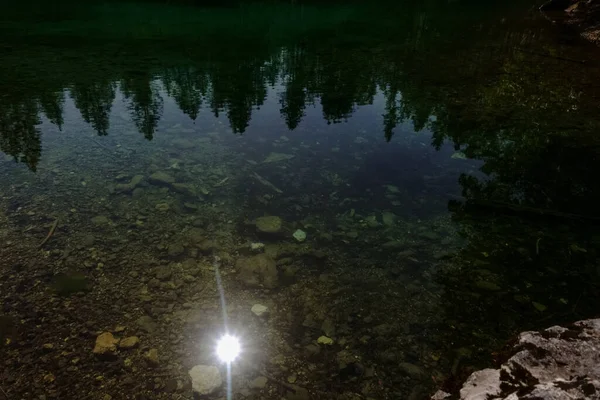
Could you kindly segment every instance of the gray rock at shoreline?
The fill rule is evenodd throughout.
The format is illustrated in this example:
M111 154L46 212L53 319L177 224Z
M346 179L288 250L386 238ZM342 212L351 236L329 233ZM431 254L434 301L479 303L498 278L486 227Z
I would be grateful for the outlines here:
M487 369L473 373L467 380L460 391L460 400L489 400L580 399L600 399L600 319L592 319L577 322L568 327L554 326L539 332L531 331L521 333L511 358L498 369ZM439 391L431 399L441 399L449 395Z

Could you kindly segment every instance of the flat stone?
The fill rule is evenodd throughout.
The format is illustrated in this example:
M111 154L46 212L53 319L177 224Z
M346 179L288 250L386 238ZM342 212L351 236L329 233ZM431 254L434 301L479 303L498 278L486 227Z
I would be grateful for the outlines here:
M124 349L130 349L134 348L138 346L140 341L138 337L136 336L130 336L132 337L127 337L123 339L119 342L119 348Z
M191 184L181 183L173 183L171 187L175 191L189 197L196 197L197 195L195 187Z
M307 236L305 232L299 229L293 233L294 240L295 239L299 242L303 242L305 241Z
M251 309L252 313L259 317L264 317L268 315L269 311L268 307L265 306L261 304L254 304Z
M196 365L188 372L191 378L193 392L199 396L207 396L216 392L223 384L220 371L216 366L200 365Z
M382 215L382 220L384 225L389 226L393 226L396 224L397 218L396 214L395 214L391 212L383 212Z
M501 287L494 283L486 280L478 280L473 283L473 287L475 290L493 292L500 291Z
M268 379L267 378L263 376L260 376L256 378L249 383L250 388L255 389L263 389L266 385L268 381Z
M120 341L116 338L109 332L104 332L97 337L93 351L94 354L101 357L108 357L116 355L117 345Z
M162 281L166 281L170 279L172 275L172 272L170 266L160 266L156 268L156 270L155 275L158 280Z
M468 379L460 391L461 399L478 400L485 400L488 398L488 394L492 396L496 396L500 394L500 370L490 369L486 369L474 372Z
M278 286L278 274L275 261L264 253L250 257L237 259L236 267L239 272L238 278L247 286L252 287L258 287L263 286L270 289L274 288Z
M160 171L152 174L148 179L149 182L154 185L161 186L170 186L175 182L175 178L167 173L165 172Z
M145 360L147 361L148 365L152 367L156 367L159 366L160 362L158 355L158 350L154 348L151 348L144 356Z
M421 367L411 363L405 362L403 362L398 365L399 369L407 375L415 379L420 379L427 375L426 374L425 370Z
M169 204L165 202L161 202L161 203L156 204L155 208L157 211L164 212L168 211L170 208Z
M325 333L326 336L330 337L335 335L335 326L334 322L330 319L328 318L323 321L323 322L321 326L321 329L323 333Z
M335 342L332 339L326 336L320 336L317 341L318 344L327 345L331 345Z
M128 193L133 191L143 180L143 175L135 175L130 181L129 183L121 184L117 184L115 187L115 191L119 193Z
M262 233L266 233L273 234L281 232L283 222L281 218L276 216L263 216L265 217L260 217L255 220L255 224L258 231Z
M174 243L168 246L168 255L171 257L178 257L182 255L185 251L185 250L184 246L180 243Z
M102 225L106 225L110 223L110 219L109 218L105 216L100 215L92 218L91 221L94 225L100 226Z
M154 320L151 317L147 316L141 316L136 322L136 323L140 328L141 329L146 332L151 333L155 332L157 330L158 326Z
M256 252L260 252L264 251L265 247L265 244L263 243L254 242L256 243L251 243L250 246L251 251Z
M292 155L283 153L271 152L263 162L264 163L272 163L289 160L295 157Z

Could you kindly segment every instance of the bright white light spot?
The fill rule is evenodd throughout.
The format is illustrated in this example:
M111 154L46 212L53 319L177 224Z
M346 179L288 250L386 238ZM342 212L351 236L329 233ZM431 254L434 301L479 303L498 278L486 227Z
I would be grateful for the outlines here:
M217 354L220 359L224 362L232 362L240 353L240 344L237 338L227 334L220 339L217 346Z

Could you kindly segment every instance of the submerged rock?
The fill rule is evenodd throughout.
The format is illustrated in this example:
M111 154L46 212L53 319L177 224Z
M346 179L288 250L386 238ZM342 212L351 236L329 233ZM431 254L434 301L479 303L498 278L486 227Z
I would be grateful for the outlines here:
M303 242L305 241L307 236L306 232L303 231L299 229L293 233L293 237L299 242Z
M93 224L98 226L107 225L110 223L110 219L108 217L100 215L99 215L92 218L91 221Z
M259 317L264 317L268 315L269 311L268 307L265 306L257 303L258 304L254 304L251 309L252 313Z
M427 375L424 369L421 367L411 363L405 362L401 362L398 366L400 370L401 371L412 378L417 379L423 378Z
M236 267L239 272L239 278L246 286L255 287L263 286L270 289L277 287L278 283L278 275L275 261L271 258L264 254L261 254L250 257L237 259Z
M283 223L281 218L276 216L263 216L265 217L260 217L255 220L255 224L258 231L262 233L267 233L271 234L278 233L282 230Z
M382 214L382 218L383 224L387 226L394 226L397 220L397 215L391 212L383 212Z
M119 193L128 193L133 191L143 180L143 175L135 175L130 181L129 183L121 184L117 184L115 187L115 191Z
M250 244L250 250L257 253L264 251L265 245L264 243L255 242Z
M196 197L197 193L195 188L192 184L182 183L173 183L171 186L173 190L186 196L191 197Z
M122 339L119 343L119 348L124 349L130 349L134 348L138 346L140 341L138 337L136 336L133 336Z
M111 357L115 355L117 350L117 344L120 342L109 332L105 332L97 336L93 352L96 356L103 357Z
M170 279L172 275L172 272L170 266L160 266L156 268L155 275L158 280L162 281L166 281Z
M263 162L264 163L271 163L289 160L295 157L293 155L283 153L271 152Z
M263 376L260 376L249 382L249 387L255 389L263 389L266 385L268 381L268 379L267 378Z
M152 174L148 179L149 182L154 185L161 186L170 186L175 182L175 178L167 173L165 172L160 171Z
M149 366L153 367L157 367L160 363L160 361L158 355L158 350L154 348L151 348L144 356L144 357Z
M554 326L539 332L530 331L521 333L517 343L513 349L513 355L498 370L490 369L475 372L467 380L460 391L460 399L465 400L501 399L505 400L564 399L600 399L600 319L578 321L569 327ZM444 398L445 393L439 391L437 399Z
M334 343L333 339L330 338L326 336L320 336L317 341L318 344L327 345L331 345Z
M205 365L196 365L188 372L192 382L192 388L194 393L199 396L205 396L210 395L217 391L221 387L222 383L221 373L217 367Z
M151 317L147 316L142 316L136 321L137 325L144 331L149 332L147 333L152 333L156 330L158 326L154 320Z

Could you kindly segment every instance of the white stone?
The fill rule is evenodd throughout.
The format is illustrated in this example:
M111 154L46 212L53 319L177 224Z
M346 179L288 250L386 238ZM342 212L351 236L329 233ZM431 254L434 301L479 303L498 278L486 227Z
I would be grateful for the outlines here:
M251 310L256 316L261 317L266 316L269 312L268 307L257 303L252 306Z
M195 365L189 372L192 382L193 392L200 396L204 396L212 394L220 388L222 384L222 380L220 371L216 366L200 365Z

